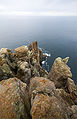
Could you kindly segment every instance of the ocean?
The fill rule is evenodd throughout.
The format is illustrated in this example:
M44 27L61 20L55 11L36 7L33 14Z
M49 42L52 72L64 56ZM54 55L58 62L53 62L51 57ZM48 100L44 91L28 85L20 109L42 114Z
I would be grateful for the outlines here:
M70 57L68 64L70 67L73 75L72 79L77 83L77 17L69 17L61 16L63 17L55 16L36 16L38 17L30 16L0 16L0 48L6 48L4 47L11 48L14 52L14 48L24 45L28 45L33 41L38 41L39 47L43 49L44 49L44 51L52 55L47 59L47 66L49 66L49 69L47 70L50 70L53 63L55 59L55 58L60 57L64 58L66 57Z

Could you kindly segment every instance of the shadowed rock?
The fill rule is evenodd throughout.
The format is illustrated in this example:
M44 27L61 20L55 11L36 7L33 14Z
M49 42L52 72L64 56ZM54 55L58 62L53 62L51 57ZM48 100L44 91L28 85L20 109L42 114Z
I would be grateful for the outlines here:
M4 48L3 47L0 51L0 80L4 80L10 78L10 77L14 77L14 73L13 70L10 69L15 69L15 65L16 66L14 62L13 61L13 54L10 49Z
M67 106L71 106L74 105L74 102L70 96L70 94L66 92L64 91L66 90L60 89L56 89L55 92L55 96L59 96L63 99Z
M30 80L31 76L31 68L30 70L28 62L24 61L26 62L20 62L19 60L18 65L17 77L21 79L19 80L21 80L26 83L28 84Z
M70 95L70 96L74 102L76 105L77 103L77 85L75 85L74 81L72 79L68 78L67 81L67 85Z
M67 80L67 86L70 93L74 91L76 88L76 86L73 80L69 78Z

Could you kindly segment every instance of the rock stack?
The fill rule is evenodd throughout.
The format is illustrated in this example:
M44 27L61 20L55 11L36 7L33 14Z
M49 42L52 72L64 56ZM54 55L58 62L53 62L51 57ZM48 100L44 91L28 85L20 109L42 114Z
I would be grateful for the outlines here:
M43 69L40 65L40 63L44 57L42 52L38 47L38 46L37 42L34 42L28 46L22 46L18 48L15 49L14 54L10 49L4 48L3 47L0 51L0 119L77 119L77 86L72 79L72 74L67 64L69 58L68 57L64 59L60 58L61 57L56 58L54 62L50 72L49 73Z

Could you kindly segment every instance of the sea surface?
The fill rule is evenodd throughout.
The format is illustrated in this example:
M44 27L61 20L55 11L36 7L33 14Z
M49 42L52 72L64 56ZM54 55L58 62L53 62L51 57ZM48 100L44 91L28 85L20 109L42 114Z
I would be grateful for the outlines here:
M48 17L41 16L36 17L28 16L0 16L0 48L6 47L11 49L14 50L14 48L18 47L22 45L28 45L33 41L38 41L39 45L39 47L43 49L45 53L51 54L51 55L47 60L45 64L47 66L47 70L50 70L53 63L55 59L55 58L60 57L64 58L68 56L69 57L70 57L68 64L70 66L73 76L72 80L73 79L77 84L77 17L52 17L48 16ZM44 61L43 64L44 66Z

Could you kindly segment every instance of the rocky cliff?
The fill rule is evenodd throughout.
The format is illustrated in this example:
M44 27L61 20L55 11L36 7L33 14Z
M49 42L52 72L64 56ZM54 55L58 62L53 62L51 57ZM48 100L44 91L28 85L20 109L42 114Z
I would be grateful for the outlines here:
M23 46L19 47L14 50L14 54L11 50L12 49L2 48L0 51L0 119L77 119L77 86L72 79L72 74L70 69L67 63L69 59L68 57L64 59L60 58L61 57L56 58L54 62L50 72L49 73L40 66L40 63L44 60L46 56L42 54L44 53L38 48L37 40L36 42L34 42L28 46Z

